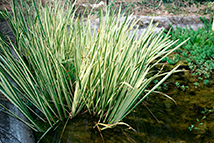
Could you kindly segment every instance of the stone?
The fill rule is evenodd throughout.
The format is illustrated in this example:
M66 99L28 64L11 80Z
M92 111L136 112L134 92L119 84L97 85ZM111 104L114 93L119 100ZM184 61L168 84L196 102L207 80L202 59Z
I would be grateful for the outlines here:
M170 13L168 11L164 11L166 12L164 13L168 15Z
M157 14L161 14L160 10L159 12L158 10Z
M32 129L16 118L2 111L7 111L2 107L0 105L0 143L35 143L35 139L34 138ZM21 112L13 105L9 102L1 100L0 101L1 105L2 104L12 112L17 115L22 119L25 121L27 121L27 120Z
M134 27L135 29L138 25L139 26L139 30L144 30L147 28L153 18L153 23L151 24L159 23L157 27L156 32L161 31L159 30L164 29L169 30L169 25L170 23L175 30L177 26L180 27L185 28L189 28L190 25L193 30L197 30L198 28L202 28L204 25L202 21L201 22L200 17L195 16L183 17L179 16L175 17L168 16L170 17L154 16L140 16L132 15L128 17L129 20L138 19L139 19L139 22ZM91 26L92 28L99 27L99 19L95 19L91 20ZM121 17L120 20L123 21L125 20L125 17ZM206 17L207 20L209 20L209 17ZM105 19L106 18L102 19L105 20Z

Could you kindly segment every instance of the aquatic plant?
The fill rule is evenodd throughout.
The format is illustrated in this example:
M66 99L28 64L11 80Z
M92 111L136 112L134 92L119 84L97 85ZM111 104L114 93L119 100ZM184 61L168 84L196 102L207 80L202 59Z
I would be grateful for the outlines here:
M2 35L0 45L2 53L0 57L1 61L0 70L1 68L0 77L1 82L0 85L0 90L9 100L12 103L26 116L30 123L25 123L36 131L44 131L44 128L37 123L35 119L35 116L45 123L52 127L60 121L69 116L69 114L65 111L69 111L72 109L74 96L74 79L71 74L74 70L73 66L72 55L73 49L71 48L74 44L78 30L67 30L68 26L73 24L73 22L79 25L78 20L74 21L73 5L62 5L59 1L52 5L44 7L33 0L31 6L23 1L20 1L21 5L20 6L16 0L13 0L12 4L13 16L7 12L1 14L7 19L16 38L16 43L7 43ZM80 109L73 114L77 114L85 104L81 100L82 98L77 97L81 95L75 95L75 99L79 106L74 108ZM64 10L65 6L67 9L65 13ZM30 102L33 106L29 106Z
M157 65L161 65L161 60L172 52L186 41L182 42L177 46L172 49L169 48L178 41L169 40L169 36L163 37L161 32L158 36L154 31L157 25L153 26L151 24L140 36L136 38L137 29L133 29L138 20L130 20L128 16L124 17L120 13L116 15L107 8L105 16L101 11L99 18L99 26L92 28L90 14L86 19L75 17L74 5L57 1L43 7L41 4L37 4L32 0L32 7L21 0L21 5L18 5L17 1L13 0L12 9L14 14L12 17L7 11L4 15L8 20L16 38L16 43L7 43L2 35L0 39L0 48L2 52L0 56L0 90L8 99L12 103L26 116L29 122L22 121L36 131L48 131L61 120L73 118L80 113L86 110L93 116L98 118L96 126L105 126L101 129L111 128L119 124L130 126L120 121L126 116L140 103L171 75L179 66L168 72L163 71L163 67L157 72L153 72L153 68ZM147 89L148 85L156 78L163 78L151 88ZM46 124L49 128L41 126L37 121L35 117ZM172 100L169 96L162 94Z
M188 86L182 85L181 86L179 82L175 82L175 86L178 88L180 88L184 91L190 87Z
M201 119L198 119L197 117L196 122L197 122L196 125L192 124L188 127L189 131L198 130L199 127L203 125L203 119L204 121L207 117L207 115L214 112L214 106L210 109L204 108L204 110L200 112L203 114L203 115Z

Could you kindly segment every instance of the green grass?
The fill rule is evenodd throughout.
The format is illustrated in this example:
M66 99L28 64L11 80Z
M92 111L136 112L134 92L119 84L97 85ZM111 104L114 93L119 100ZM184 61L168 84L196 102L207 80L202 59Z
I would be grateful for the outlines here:
M91 22L90 15L86 18L75 18L75 11L73 11L73 4L57 2L44 7L33 0L30 6L22 0L20 6L17 5L17 1L13 0L12 6L14 15L12 16L7 13L1 13L7 18L16 37L16 44L6 42L2 36L0 40L0 48L2 52L0 65L0 90L8 99L12 103L27 117L29 123L24 122L36 131L44 132L55 126L58 122L68 118L72 119L77 115L86 110L94 117L97 117L98 121L96 121L98 126L105 126L101 129L111 128L119 124L130 126L122 121L128 114L149 95L173 73L179 66L170 71L166 72L161 68L159 72L154 73L153 68L157 65L162 65L161 60L183 44L185 41L171 49L170 47L178 41L169 40L169 36L163 37L161 32L158 36L154 31L157 25L153 26L151 24L137 40L135 36L138 30L133 28L137 20L132 21L126 16L123 22L119 19L125 15L118 14L115 14L107 8L104 16L101 10L99 17L100 23L98 29L92 29L90 25ZM160 77L162 79L150 89L146 89L154 79ZM35 116L50 127L46 128L42 127L40 123L35 120ZM16 59L11 53L11 44L17 56ZM134 30L134 35L128 34ZM172 100L169 96L162 94ZM36 108L40 112L35 112ZM12 85L11 81L16 83Z

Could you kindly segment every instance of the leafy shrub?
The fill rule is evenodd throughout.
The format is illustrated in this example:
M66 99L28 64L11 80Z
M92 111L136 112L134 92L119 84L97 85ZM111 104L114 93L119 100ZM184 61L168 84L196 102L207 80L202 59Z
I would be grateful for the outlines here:
M205 18L201 18L201 19L204 23L204 27L200 28L196 31L194 31L191 27L187 28L183 28L177 27L176 30L172 30L170 33L172 41L173 40L177 39L184 40L190 37L190 40L188 41L178 49L174 52L174 54L169 57L165 58L165 60L168 60L168 63L174 64L178 62L179 61L183 61L183 62L188 64L189 68L191 71L192 76L196 77L199 81L205 80L203 82L207 84L211 74L214 68L214 42L213 44L214 38L214 31L211 30L212 26L211 20L209 23ZM179 41L176 45L180 43Z

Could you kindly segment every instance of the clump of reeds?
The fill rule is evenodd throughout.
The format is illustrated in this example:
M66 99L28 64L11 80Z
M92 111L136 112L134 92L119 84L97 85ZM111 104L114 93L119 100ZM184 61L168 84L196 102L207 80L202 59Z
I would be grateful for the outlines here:
M127 15L124 20L120 19L125 15L118 14L116 15L107 8L104 16L100 11L99 23L99 27L95 28L91 28L91 22L90 15L86 18L77 18L72 4L66 3L64 5L58 1L50 5L43 6L38 4L33 0L31 6L21 0L20 6L15 0L13 0L12 6L13 12L13 16L4 13L4 16L8 18L12 29L16 37L16 46L12 43L7 43L2 36L0 42L0 48L2 52L0 56L0 91L26 116L29 122L24 122L36 131L42 131L46 130L35 120L35 116L45 123L49 124L50 128L65 118L73 118L86 108L91 115L98 117L97 125L105 126L101 129L110 128L118 124L128 125L120 121L126 116L167 78L178 68L176 67L171 71L165 72L161 69L158 73L153 73L153 68L160 63L161 60L175 50L178 46L173 49L169 49L176 41L169 40L169 37L162 38L161 33L157 34L154 32L157 25L153 26L150 24L140 37L136 38L137 29L134 29L137 20L130 20ZM152 89L147 89L148 85L157 77L163 77ZM17 56L16 59L11 53L11 48L11 44Z

